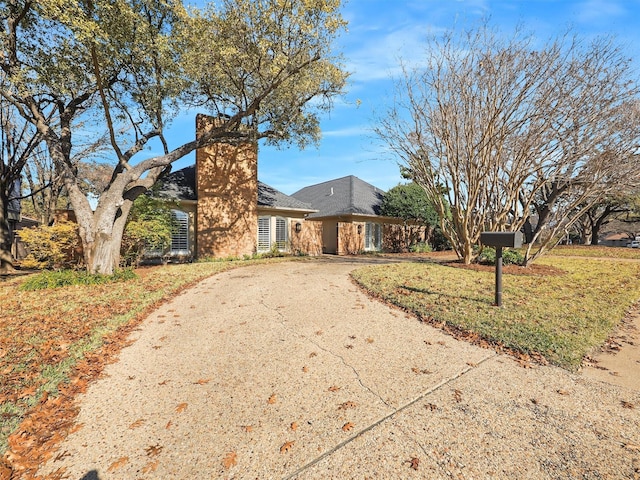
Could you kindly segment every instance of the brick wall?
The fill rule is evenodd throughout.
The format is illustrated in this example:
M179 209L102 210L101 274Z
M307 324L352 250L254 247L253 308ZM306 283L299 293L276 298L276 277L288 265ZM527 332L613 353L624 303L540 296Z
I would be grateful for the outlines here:
M197 257L239 257L245 255L250 255L256 251L257 233L257 144L247 143L236 146L228 144L218 143L196 151L196 184L198 203L196 224L197 246ZM196 136L214 126L216 119L199 114L196 119Z

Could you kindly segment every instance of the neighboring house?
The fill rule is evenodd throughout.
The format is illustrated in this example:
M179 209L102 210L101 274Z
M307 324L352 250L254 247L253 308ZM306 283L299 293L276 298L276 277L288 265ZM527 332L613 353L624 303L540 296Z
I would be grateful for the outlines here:
M257 147L254 143L234 144L216 144L197 150L195 165L170 173L158 181L156 196L175 202L173 213L179 225L172 242L170 255L180 257L208 258L240 257L275 249L297 254L314 255L325 253L348 254L386 249L388 240L398 233L402 220L378 215L384 192L354 176L350 176L305 188L289 196L257 180ZM199 114L196 119L196 136L215 125L215 119Z

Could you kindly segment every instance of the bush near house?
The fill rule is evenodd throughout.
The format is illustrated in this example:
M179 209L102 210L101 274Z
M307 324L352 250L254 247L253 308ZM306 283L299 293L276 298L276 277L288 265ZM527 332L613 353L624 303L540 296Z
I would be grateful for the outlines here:
M28 269L59 269L76 267L82 262L77 253L79 242L77 224L69 221L60 221L51 226L39 226L20 230L20 237L27 247L28 254L20 263L20 267Z

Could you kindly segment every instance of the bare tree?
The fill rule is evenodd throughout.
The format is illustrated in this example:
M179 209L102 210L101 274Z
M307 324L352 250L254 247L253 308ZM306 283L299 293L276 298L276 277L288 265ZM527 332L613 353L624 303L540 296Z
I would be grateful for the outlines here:
M529 240L524 263L531 262L550 246L592 205L623 184L638 178L639 166L636 155L640 131L637 84L633 79L629 61L609 38L600 38L586 45L577 38L565 35L540 45L520 28L506 39L484 22L479 28L461 33L450 32L427 43L424 65L412 68L405 67L398 85L395 104L377 126L376 131L418 183L425 189L438 210L442 229L460 258L469 264L474 258L481 231L518 231L528 226Z
M11 253L11 249L13 237L13 230L8 222L16 222L20 213L21 179L23 170L27 162L37 148L42 138L30 124L20 117L10 103L0 100L0 155L3 159L0 163L0 273L7 273L14 269L14 260Z

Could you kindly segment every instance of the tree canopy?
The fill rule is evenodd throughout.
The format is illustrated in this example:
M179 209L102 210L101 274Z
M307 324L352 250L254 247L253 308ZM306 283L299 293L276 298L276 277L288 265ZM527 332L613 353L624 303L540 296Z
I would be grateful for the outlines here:
M45 0L37 2L13 0L0 2L3 29L0 34L3 50L1 96L13 105L22 117L34 126L45 141L51 157L62 178L78 222L87 268L92 272L111 273L118 264L123 229L132 203L174 162L195 149L214 142L255 142L261 139L276 145L293 143L303 147L319 140L319 114L331 107L333 98L342 93L347 75L331 43L346 25L340 14L341 0L224 0L199 8L186 9L178 0ZM99 195L97 208L92 210L81 173L72 160L78 137L88 130L97 136L108 135L112 158L110 179ZM183 145L171 145L165 130L177 113L186 109L215 116L220 120L210 131ZM152 145L160 148L160 154L143 157L140 152Z
M630 61L610 38L598 38L589 43L568 34L542 44L519 28L508 38L485 23L466 32L454 31L430 39L425 48L425 60L414 68L405 67L398 84L396 101L377 126L376 131L405 167L413 180L425 189L439 213L442 230L464 262L472 262L481 231L530 230L525 263L533 260L556 241L588 208L609 193L638 181L640 164L637 159L640 124L639 88ZM449 207L451 216L443 215Z

